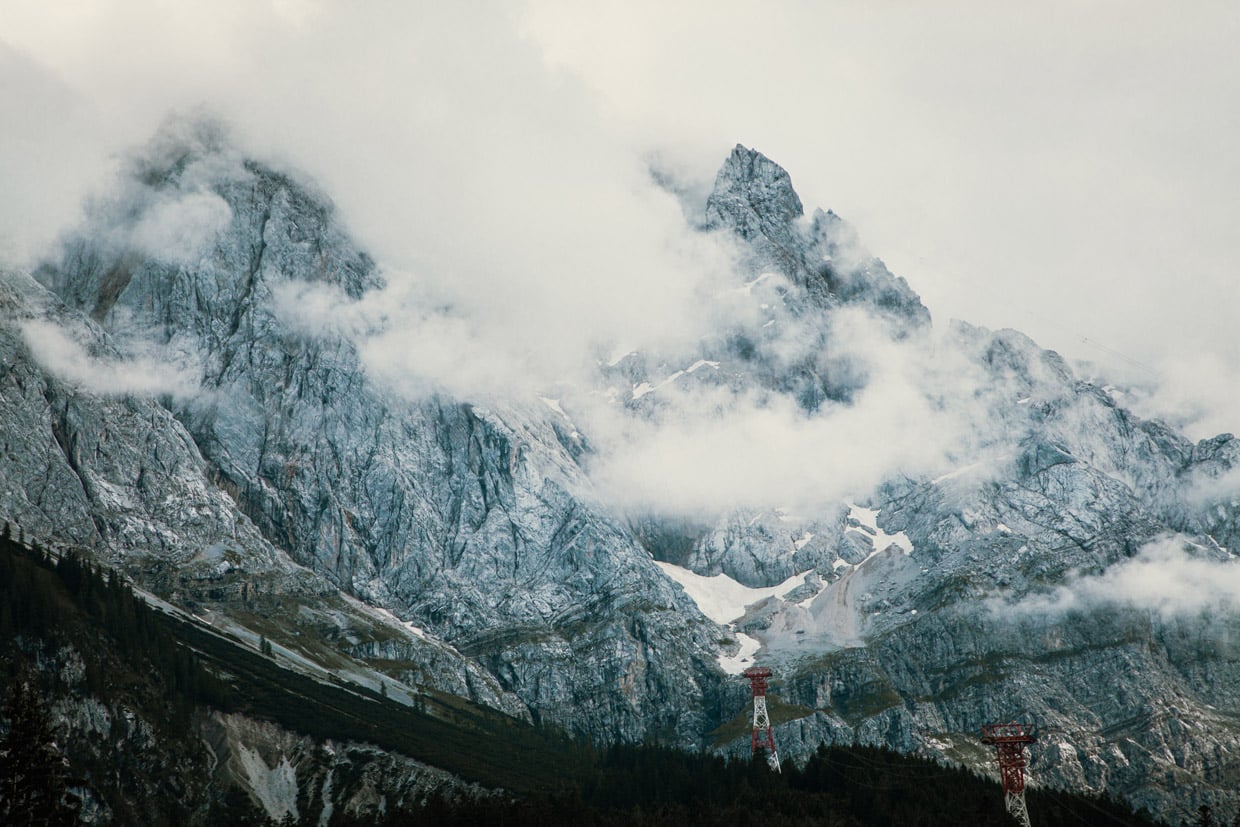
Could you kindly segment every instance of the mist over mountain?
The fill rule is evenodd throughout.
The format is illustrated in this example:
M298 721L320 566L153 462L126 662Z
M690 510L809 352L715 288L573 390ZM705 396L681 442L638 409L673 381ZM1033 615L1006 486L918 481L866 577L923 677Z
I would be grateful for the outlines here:
M218 118L176 115L123 161L118 183L86 204L82 221L33 270L6 269L0 282L0 439L4 446L0 518L57 547L82 549L153 594L249 641L275 641L295 668L340 676L408 698L443 692L600 743L650 741L741 756L748 751L741 670L757 661L775 668L776 736L782 755L802 760L824 743L880 745L988 768L977 726L1020 717L1043 726L1034 772L1037 782L1117 795L1164 814L1238 803L1230 781L1238 744L1236 546L1240 541L1240 445L1228 433L1196 442L1125 407L1123 392L1078 376L1065 360L1018 332L934 321L911 285L869 252L844 217L804 206L787 171L756 150L736 145L708 186L686 185L660 169L631 180L655 218L636 227L633 251L601 243L631 228L582 237L560 270L581 273L579 286L538 278L538 260L507 259L484 237L473 250L446 244L414 267L382 261L356 239L367 234L308 174L253 154ZM492 291L473 279L483 265L512 280Z
M891 269L909 278L941 324L954 317L995 329L1013 326L1060 353L1086 377L1140 390L1124 403L1148 418L1164 418L1197 440L1235 429L1238 351L1229 314L1237 301L1236 260L1236 125L1229 115L1240 77L1233 47L1240 20L1225 4L1140 9L1120 31L1114 4L1057 3L1033 9L961 4L953 15L922 8L878 9L862 2L764 8L747 0L586 10L560 0L524 0L504 12L382 3L348 8L306 0L253 3L227 0L202 8L173 7L154 0L73 3L55 16L19 0L0 8L0 100L14 116L0 139L0 258L25 269L80 212L82 199L115 172L128 147L145 142L169 110L207 106L233 122L253 157L310 171L340 205L362 245L395 281L397 272L413 273L442 300L494 299L495 312L476 318L471 333L531 343L559 332L569 313L602 328L681 331L653 294L692 296L701 255L670 256L685 239L671 205L648 184L650 163L695 193L692 209L702 212L718 165L736 140L759 148L791 170L805 203L829 206L855 223ZM491 383L529 360L516 359L488 371ZM579 350L549 342L538 360ZM522 297L527 310L516 318L502 307ZM453 376L481 361L458 358ZM601 277L582 279L584 261Z

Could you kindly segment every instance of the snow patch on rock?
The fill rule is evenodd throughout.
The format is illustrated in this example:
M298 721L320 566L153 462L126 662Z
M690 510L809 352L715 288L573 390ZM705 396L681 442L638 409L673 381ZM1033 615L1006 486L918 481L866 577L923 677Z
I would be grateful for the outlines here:
M709 578L672 564L655 561L667 576L679 583L705 616L720 624L727 624L744 616L747 607L770 597L782 597L802 584L806 573L795 574L776 586L761 588L747 587L722 573Z

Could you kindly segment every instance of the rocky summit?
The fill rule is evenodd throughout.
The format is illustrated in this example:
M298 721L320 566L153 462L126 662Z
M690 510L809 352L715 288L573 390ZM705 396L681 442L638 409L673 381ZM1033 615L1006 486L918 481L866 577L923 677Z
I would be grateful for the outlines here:
M916 293L860 244L855 230L831 211L806 216L787 172L759 153L738 145L721 168L694 232L713 234L739 249L736 286L755 311L702 341L697 354L636 352L597 367L613 416L645 424L664 422L695 389L794 413L799 422L828 429L873 405L875 428L914 412L903 432L882 435L920 460L884 472L866 489L778 506L762 499L689 515L613 502L592 475L599 462L588 422L555 399L454 399L443 393L400 394L368 372L355 324L306 326L289 307L325 292L346 307L386 289L385 271L355 242L328 198L303 176L246 158L210 123L168 128L132 160L122 189L96 205L56 258L30 274L8 271L0 281L0 517L56 547L85 549L153 595L238 633L275 640L303 665L410 690L447 692L599 742L647 740L742 755L749 747L741 670L759 661L775 668L772 715L782 756L802 759L823 743L861 742L945 757L981 770L990 767L977 727L1019 718L1042 728L1032 770L1035 783L1112 793L1165 814L1231 802L1240 744L1240 613L1225 594L1157 590L1187 571L1233 578L1240 509L1224 484L1240 460L1240 446L1228 434L1198 443L1125 409L1122 391L1091 381L1017 331L934 325ZM872 346L911 368L899 392L885 391L891 360L867 353ZM847 457L806 455L806 464L841 464ZM923 419L933 433L909 433Z

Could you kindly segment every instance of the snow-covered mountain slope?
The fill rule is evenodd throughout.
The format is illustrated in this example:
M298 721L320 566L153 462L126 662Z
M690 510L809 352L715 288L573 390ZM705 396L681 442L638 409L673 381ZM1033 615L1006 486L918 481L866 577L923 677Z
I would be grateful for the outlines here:
M401 674L601 740L655 738L696 746L744 707L745 689L731 676L758 658L779 670L774 691L801 713L776 729L785 755L803 754L821 742L854 739L946 754L982 766L977 725L1024 715L1063 732L1063 745L1046 748L1034 771L1051 780L1115 792L1161 808L1228 796L1238 731L1236 604L1221 587L1196 600L1181 574L1203 572L1207 585L1235 583L1238 444L1228 435L1194 445L1164 425L1135 418L1110 390L1078 378L1062 360L1015 331L988 332L959 322L936 330L915 292L861 247L854 231L834 213L805 214L787 173L760 153L738 146L720 170L699 226L739 250L731 314L690 353L637 350L601 360L592 387L531 388L528 398L475 400L397 393L368 370L356 321L308 326L297 303L335 294L340 314L384 290L384 272L353 242L327 199L299 177L241 157L209 124L165 132L138 157L128 182L36 277L4 276L0 424L6 451L0 515L59 542L88 546L159 595L298 642L324 665L341 656L382 661ZM710 485L696 499L616 495L666 450L682 447L736 483L709 509ZM375 611L395 617L393 636L355 631ZM1160 602L1137 582L1159 570L1173 601ZM793 436L762 445L762 428L730 427L743 416Z

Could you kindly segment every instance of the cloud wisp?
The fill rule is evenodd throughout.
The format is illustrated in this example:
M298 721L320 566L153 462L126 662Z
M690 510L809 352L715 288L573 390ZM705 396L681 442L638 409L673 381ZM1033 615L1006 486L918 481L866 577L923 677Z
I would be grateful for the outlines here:
M1212 382L1175 382L1203 354L1223 362L1228 379L1240 378L1233 318L1240 296L1234 265L1240 257L1237 145L1240 125L1231 102L1240 94L1240 10L1224 2L1133 9L1114 0L1083 4L1059 0L1032 6L959 1L931 4L877 4L851 0L822 4L734 2L631 3L600 9L565 0L531 0L524 24L551 64L581 79L613 117L643 139L708 168L726 140L756 146L794 171L807 201L823 203L855 222L892 268L912 281L938 319L959 318L994 329L1017 327L1070 359L1092 359L1113 372L1135 361L1151 367L1176 391L1159 398L1161 415L1198 399L1215 421L1204 429L1240 431L1237 409Z
M168 396L185 399L201 395L201 370L184 355L149 346L125 355L97 356L65 327L54 322L40 319L26 321L20 325L23 338L37 361L52 374L62 380L92 393L109 396L139 395L144 396Z
M586 415L599 452L591 464L592 476L612 500L637 511L707 517L735 507L784 508L806 516L850 498L863 498L891 475L936 476L962 464L986 442L1005 438L988 430L985 404L976 392L985 381L974 364L944 336L929 330L900 341L891 339L882 323L863 310L836 310L823 330L827 316L789 313L779 321L788 328L775 342L776 349L788 340L822 341L821 352L850 363L866 380L848 402L828 402L809 412L790 394L770 392L752 384L700 383L687 378L663 384L651 392L659 406L648 416L628 416L622 409L597 407ZM574 398L564 404L576 416L580 403Z
M590 313L485 291L465 297L429 263L412 272L381 264L384 285L354 299L334 285L278 278L271 283L274 313L295 333L342 336L358 349L363 367L380 388L415 401L436 394L491 406L541 395L557 398L590 441L590 476L609 502L628 512L711 518L736 507L790 508L808 515L846 498L862 498L891 475L935 476L970 461L977 449L1008 438L993 427L981 388L989 381L951 332L909 331L894 339L890 321L859 308L824 308L801 288L774 272L743 275L745 259L731 235L694 228L678 206L659 218L659 236L676 242L672 249L656 244L647 254L677 279L670 292L637 298L658 303L669 321L637 325L628 315L646 316L644 303L615 313L604 297L593 300ZM191 268L210 265L210 248L232 216L228 205L212 188L243 185L251 178L221 126L192 118L172 121L124 164L131 176L117 192L90 203L84 240L120 255L141 255ZM26 334L52 371L96 391L188 394L189 380L182 368L153 370L150 347L132 363L91 361L68 334L34 327ZM816 377L832 375L852 388L848 400L809 406L785 387L766 386L756 375L791 376L799 370ZM620 387L607 355L630 352L646 365L645 390ZM546 279L590 282L595 272L556 269ZM131 352L142 335L118 318L113 324ZM728 339L749 341L747 356L732 354ZM627 404L649 393L651 406ZM172 180L161 173L172 165L180 171ZM862 256L841 249L840 261ZM723 352L729 364L708 361Z
M1066 60L1043 61L1044 26L1061 29L1053 14L1028 26L999 12L961 17L975 22L926 38L943 15L876 13L845 4L831 13L727 3L715 13L649 6L598 17L550 0L497 12L459 4L376 3L344 6L301 0L265 4L230 0L195 7L144 0L100 3L10 4L0 11L0 70L17 82L0 86L3 108L29 114L0 135L0 168L10 195L0 207L0 255L26 259L41 251L126 147L144 142L169 109L205 105L232 125L243 147L280 167L304 170L332 195L351 230L381 264L388 287L357 302L298 286L276 296L283 315L308 330L330 328L357 341L367 370L386 386L413 397L440 390L468 400L549 394L592 431L598 483L634 506L689 510L751 498L764 503L861 495L885 474L946 472L994 433L970 388L970 370L940 369L952 350L921 339L896 345L869 334L868 322L842 319L830 332L787 318L764 355L782 365L813 358L816 345L866 370L867 383L849 405L831 403L809 415L780 395L677 380L659 389L655 417L630 417L608 401L594 374L614 353L637 350L671 374L694 364L702 341L727 328L754 329L761 304L736 292L742 281L728 240L691 229L676 198L652 181L647 159L696 194L735 140L751 143L790 167L809 202L826 192L883 254L911 263L919 250L941 251L921 228L937 225L940 237L980 239L967 256L971 279L1011 298L1062 269L1080 273L1121 249L1125 286L1117 312L1131 310L1153 282L1132 276L1145 261L1194 265L1201 258L1118 244L1119 231L1044 241L1075 227L1060 186L1102 169L1096 147L1047 142L1044 115L1089 115L1093 98L1057 94L1109 56L1090 51L1090 27L1065 35ZM173 262L193 260L227 220L227 206L202 186L150 198L117 242ZM1160 412L1187 398L1202 401L1201 428L1225 426L1234 384L1205 377L1150 403ZM1139 203L1140 180L1094 176L1084 194L1108 205ZM1031 307L1107 306L1093 281L1087 289L1051 291ZM1019 97L975 67L978 59L1036 92L1027 111L1004 108ZM1168 213L1151 210L1136 224L1161 239ZM995 186L1005 168L1019 173L1024 199ZM35 336L52 352L69 352L44 329ZM757 38L744 23L761 14L767 31ZM925 289L941 288L941 271L930 266ZM1211 100L1229 87L1225 75L1209 84ZM1174 99L1161 71L1151 87ZM1113 121L1131 133L1132 111ZM1229 377L1233 360L1223 359L1217 376ZM1188 42L1180 26L1168 48Z
M1125 607L1155 613L1164 619L1214 609L1233 611L1240 607L1240 561L1207 556L1183 536L1167 536L1147 544L1134 557L1118 562L1099 574L1081 577L1046 594L1027 596L1014 605L1003 601L992 604L992 608L1001 608L1006 613L1015 609L1024 613L1052 615L1111 607Z

